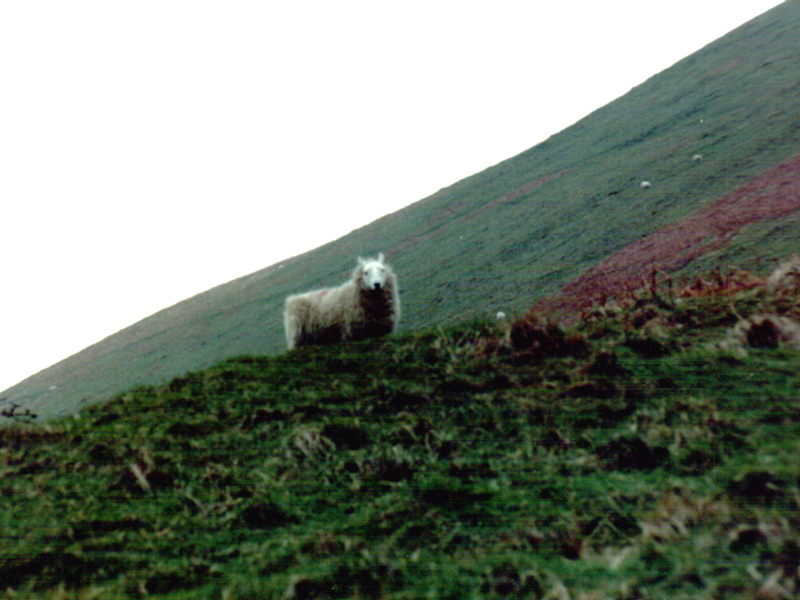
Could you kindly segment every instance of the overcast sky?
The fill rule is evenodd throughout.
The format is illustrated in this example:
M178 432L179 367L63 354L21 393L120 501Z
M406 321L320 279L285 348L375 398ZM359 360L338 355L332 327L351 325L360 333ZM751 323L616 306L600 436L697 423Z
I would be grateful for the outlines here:
M570 2L338 1L40 1L0 2L0 228L0 390L165 307L207 289L318 246L532 146L779 2L772 0L574 0Z

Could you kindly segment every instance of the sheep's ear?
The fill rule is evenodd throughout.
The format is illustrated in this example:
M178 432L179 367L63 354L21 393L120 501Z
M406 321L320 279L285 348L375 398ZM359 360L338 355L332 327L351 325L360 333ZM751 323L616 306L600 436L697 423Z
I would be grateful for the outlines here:
M357 260L359 266L363 266L366 264L366 260L360 256L359 257L358 255Z
M384 263L385 259L384 253L382 251L378 256L378 262L383 263Z

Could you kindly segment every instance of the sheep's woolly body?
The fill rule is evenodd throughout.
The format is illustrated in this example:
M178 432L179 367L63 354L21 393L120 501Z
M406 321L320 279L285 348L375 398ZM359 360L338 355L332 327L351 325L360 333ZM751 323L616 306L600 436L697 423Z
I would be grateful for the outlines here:
M304 346L333 343L349 340L358 340L385 335L395 331L400 317L400 309L397 279L390 267L383 262L383 254L375 261L360 260L350 280L339 287L317 290L287 297L284 317L288 349ZM382 280L380 286L365 287L365 269L371 266L381 270Z

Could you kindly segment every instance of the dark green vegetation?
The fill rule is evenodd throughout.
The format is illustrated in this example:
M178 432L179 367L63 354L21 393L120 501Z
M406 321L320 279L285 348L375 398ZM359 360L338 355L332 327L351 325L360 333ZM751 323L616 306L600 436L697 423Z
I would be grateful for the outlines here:
M277 357L241 357L177 378L160 387L141 387L47 427L17 426L0 430L0 583L13 598L408 598L790 598L800 591L800 351L775 346L763 332L748 341L758 348L719 347L739 317L772 312L800 321L800 298L795 291L771 295L739 273L709 279L700 297L679 297L664 283L627 300L622 308L598 307L569 329L530 316L509 326L467 325L355 344L305 349Z
M405 308L401 327L407 332L482 318L499 310L522 313L538 299L557 290L606 257L664 226L690 215L800 153L800 54L796 51L800 30L800 2L790 0L671 67L541 144L318 249L204 293L142 321L3 393L45 417L72 412L84 397L96 402L137 384L162 382L188 371L204 368L233 355L275 353L284 347L281 321L282 301L287 294L343 281L358 255L385 251L399 274ZM772 267L772 259L789 254L800 235L800 222L796 215L757 222L725 240L726 246L708 257L702 268L735 263L764 273ZM647 191L638 187L643 178L654 183ZM331 198L346 194L348 190L332 190Z

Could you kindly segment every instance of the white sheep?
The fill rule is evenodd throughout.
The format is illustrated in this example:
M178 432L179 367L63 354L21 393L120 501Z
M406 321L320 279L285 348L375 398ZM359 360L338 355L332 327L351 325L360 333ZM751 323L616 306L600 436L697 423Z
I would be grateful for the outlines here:
M652 185L650 181L645 181L647 180L640 182L640 187L643 189L647 189L651 187Z
M360 258L350 280L338 287L316 290L287 297L285 304L284 321L288 349L311 345L325 344L351 340L358 340L385 335L395 331L400 318L400 307L397 277L381 253L378 258L367 260Z

